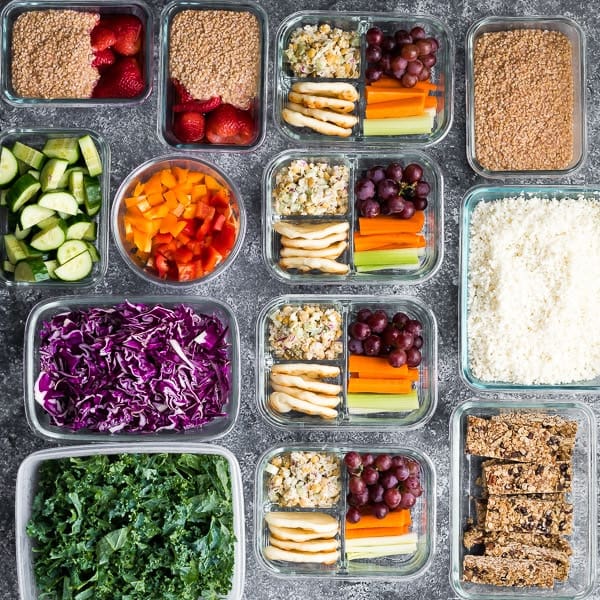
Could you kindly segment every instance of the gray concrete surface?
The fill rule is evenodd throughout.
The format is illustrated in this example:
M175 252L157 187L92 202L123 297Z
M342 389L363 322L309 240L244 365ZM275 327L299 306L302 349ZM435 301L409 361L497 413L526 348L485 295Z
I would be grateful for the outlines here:
M247 538L245 596L248 600L332 600L345 597L350 600L391 600L395 598L445 600L455 597L448 580L449 560L449 460L448 423L451 410L461 401L473 396L459 380L457 350L458 239L459 205L466 190L480 181L468 166L465 155L464 84L464 37L470 23L486 15L531 14L562 14L575 18L587 32L589 156L584 168L564 183L598 183L599 124L598 112L600 12L596 1L576 0L478 1L393 0L332 1L318 0L300 4L291 0L260 0L269 15L271 40L270 61L272 65L274 33L282 19L299 8L342 10L396 11L436 15L448 23L456 41L454 124L447 138L429 151L441 164L445 175L445 256L441 271L427 283L415 286L343 286L326 289L326 293L400 294L417 295L433 309L439 322L439 407L430 424L411 433L282 433L267 426L256 412L254 385L255 351L254 328L257 311L266 301L283 293L322 292L321 287L287 286L272 279L261 259L261 171L272 156L292 145L274 129L270 110L266 142L255 152L248 154L207 154L208 158L223 168L239 184L249 214L245 246L233 266L213 283L192 289L192 294L214 296L230 303L238 315L242 337L242 408L235 430L220 442L234 452L242 467L246 508ZM252 551L253 523L254 468L259 454L274 445L298 440L408 445L425 450L432 459L438 472L437 551L432 567L420 578L409 583L276 580L259 568ZM35 437L28 428L24 415L22 384L23 329L29 310L38 301L52 296L51 290L27 291L1 289L0 294L0 536L0 600L17 599L14 535L14 489L18 464L27 454L50 445ZM135 165L166 151L156 136L157 91L140 107L129 109L15 109L0 104L0 129L15 126L88 126L100 131L110 142L112 154L111 193L115 192L122 179ZM122 262L111 242L108 276L90 292L97 294L129 294L160 293L159 289L136 278ZM586 399L600 417L600 403L590 396ZM157 19L163 2L151 1ZM591 598L600 599L600 587L597 583Z

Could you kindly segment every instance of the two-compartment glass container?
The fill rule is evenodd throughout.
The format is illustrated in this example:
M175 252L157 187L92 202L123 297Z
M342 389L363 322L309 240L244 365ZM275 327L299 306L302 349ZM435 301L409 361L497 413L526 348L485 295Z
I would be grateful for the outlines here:
M393 296L338 296L305 295L301 296L281 296L268 303L258 317L256 331L257 351L256 386L258 411L269 424L280 429L300 430L327 429L411 430L424 425L434 414L437 404L437 323L433 312L416 298ZM418 379L412 383L412 391L418 397L418 407L410 410L385 409L360 411L367 405L361 405L351 409L348 404L349 366L349 326L356 319L358 311L366 308L372 311L382 310L386 312L390 321L395 313L403 312L411 318L421 322L423 345L421 349L422 359L418 369ZM273 391L271 376L274 365L284 366L289 363L302 363L310 365L324 365L338 368L339 374L333 378L323 379L340 387L341 402L336 406L337 415L332 418L295 411L281 412L273 408L270 398ZM270 326L279 320L279 315L285 315L288 308L297 314L305 307L316 307L319 312L336 311L341 317L340 351L333 359L280 358L270 339ZM277 341L277 333L273 339Z
M597 549L597 465L596 447L597 429L594 414L587 405L579 401L507 400L476 399L463 402L453 412L450 419L451 471L450 477L451 497L450 526L451 530L450 551L450 580L453 588L460 597L469 600L492 599L505 600L533 598L549 598L565 600L585 598L591 593L596 577ZM568 538L574 552L570 558L570 573L567 581L556 583L553 588L546 589L530 587L518 588L487 585L463 581L463 559L467 553L463 544L464 531L477 520L476 498L481 497L481 465L486 459L466 453L466 439L467 421L469 417L487 418L514 412L520 415L531 413L542 413L577 422L577 430L572 458L572 491L567 499L574 505L573 524L573 534Z
M449 132L453 114L453 97L454 43L450 29L440 20L430 15L414 15L391 12L384 13L347 11L341 12L311 10L297 12L290 15L280 24L276 38L276 56L274 72L274 89L273 118L278 129L289 138L299 143L322 144L354 144L383 146L400 144L415 146L427 146L438 142ZM368 29L375 26L381 28L386 35L393 35L396 30L409 30L416 26L423 27L427 35L438 39L437 62L432 70L431 80L436 86L435 115L433 129L428 133L397 135L365 135L363 129L365 110L365 72L368 65L365 54L367 45L365 35ZM299 77L295 76L285 55L293 31L308 26L324 25L358 33L360 40L359 44L360 60L358 76L353 78ZM292 85L298 82L345 82L355 86L359 94L353 114L359 118L348 137L322 134L305 127L300 128L294 127L285 122L282 116Z
M267 266L276 278L287 283L336 284L347 282L352 283L421 283L434 276L440 267L443 259L443 177L440 167L432 158L417 150L402 150L395 153L377 153L370 151L337 152L330 150L317 151L308 149L287 150L273 158L263 172L263 256ZM422 180L429 184L428 204L424 211L424 224L419 234L425 238L425 247L420 249L419 263L408 268L389 268L366 272L358 272L354 262L354 234L359 231L359 214L355 189L355 185L368 169L377 166L385 168L392 163L400 163L405 167L414 162L423 168ZM291 196L286 176L291 166L299 161L316 165L326 165L330 168L344 168L349 173L347 191L347 208L340 214L298 215L283 215L277 210L278 176L282 179L282 195ZM273 227L280 220L298 225L348 222L347 248L336 262L348 265L348 273L342 274L315 270L305 271L283 268L280 263L281 236Z
M262 567L275 577L394 580L411 580L423 574L429 567L434 557L436 544L436 475L434 466L428 456L419 449L389 446L367 447L362 446L298 444L291 446L273 448L265 452L259 460L256 470L254 508L254 525L255 529L254 546L256 557ZM411 533L417 534L416 552L376 558L348 559L346 549L346 513L349 507L347 496L349 476L343 461L345 455L352 450L361 454L400 456L416 461L420 465L419 476L423 492L411 510ZM264 556L264 550L269 544L269 528L264 516L273 511L324 512L338 520L339 529L335 537L339 540L339 559L329 565L315 562L302 562L294 563L283 560L272 560ZM271 462L275 459L297 453L307 452L324 456L340 464L340 499L327 506L297 507L284 506L269 497L270 479L273 475Z
M162 296L119 297L115 296L92 296L88 297L73 297L44 300L36 305L31 312L25 327L24 358L24 389L26 417L31 428L35 434L49 440L80 442L103 442L114 441L139 443L144 440L150 440L164 442L204 441L217 439L231 431L237 419L240 407L240 342L237 321L231 308L221 301L210 298L175 296L168 297ZM95 307L109 308L126 301L153 306L159 305L172 308L182 304L191 307L195 313L213 315L223 323L227 330L224 338L228 346L231 386L227 401L222 408L226 416L216 418L199 428L182 431L161 431L153 433L100 432L83 429L73 430L53 424L48 414L36 399L36 382L40 373L40 333L45 324L57 315L73 311L88 310Z

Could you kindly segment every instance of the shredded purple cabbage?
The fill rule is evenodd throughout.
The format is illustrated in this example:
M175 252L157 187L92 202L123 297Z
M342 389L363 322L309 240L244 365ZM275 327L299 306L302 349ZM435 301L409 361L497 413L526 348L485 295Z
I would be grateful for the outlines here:
M177 431L195 428L226 414L223 410L231 389L231 368L228 343L225 339L228 329L216 316L195 313L191 307L182 304L173 308L125 302L112 308L93 308L62 313L43 323L40 334L40 372L35 387L36 401L49 413L52 424L76 430L140 432Z

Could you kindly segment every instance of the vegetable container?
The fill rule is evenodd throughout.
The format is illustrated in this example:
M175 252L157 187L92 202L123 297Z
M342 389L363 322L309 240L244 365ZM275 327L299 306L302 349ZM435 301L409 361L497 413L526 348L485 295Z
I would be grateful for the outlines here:
M407 150L397 154L381 154L365 151L342 153L326 150L315 153L308 149L287 150L274 158L265 168L263 180L263 254L266 264L277 278L286 283L337 284L346 282L355 283L378 283L401 282L407 284L422 283L435 275L443 261L443 176L438 164L423 152ZM431 189L428 198L428 205L424 212L424 224L419 234L425 238L426 247L419 249L418 264L380 269L369 272L359 272L354 261L355 246L353 242L354 234L359 231L359 213L355 188L355 184L367 169L379 165L384 166L396 161L405 166L414 162L423 167L423 180L429 183ZM347 208L342 214L328 215L281 215L276 205L278 175L286 172L294 161L298 160L335 167L345 167L349 174L347 190ZM307 272L296 269L285 269L280 265L281 236L273 227L279 220L299 225L309 224L349 222L350 226L347 236L348 242L346 249L336 260L349 266L348 274L337 274L313 269Z
M139 105L150 96L154 74L153 49L153 18L151 10L143 0L131 0L127 2L116 0L44 0L40 1L26 0L11 0L4 8L0 14L2 25L2 67L0 75L0 89L3 99L10 104L17 107L30 106L53 106L80 107ZM102 16L113 14L131 14L140 19L143 25L143 35L141 51L139 58L140 67L144 77L144 87L140 94L132 98L49 98L20 96L14 89L12 81L12 37L14 22L21 13L41 10L72 10L98 13Z
M40 150L48 139L74 138L89 135L93 141L99 154L102 166L102 172L99 176L101 191L101 206L99 212L91 219L97 223L96 232L96 238L93 243L98 254L98 260L93 263L93 269L89 275L78 281L62 281L58 279L48 279L32 282L14 281L10 274L6 269L6 264L0 265L0 283L10 287L30 288L41 287L60 288L64 287L75 288L89 287L101 280L106 272L108 265L108 247L110 172L110 148L104 137L94 131L81 128L63 129L55 128L39 128L16 128L3 131L0 135L0 147L5 147L10 150L17 141ZM0 234L13 233L15 228L9 223L13 214L7 206L0 206ZM2 260L7 259L6 248L2 243Z
M256 471L254 516L255 524L254 550L259 564L272 575L282 578L314 578L392 580L411 580L425 573L434 559L436 540L436 475L434 466L426 454L415 448L401 448L392 446L362 447L343 445L318 445L298 444L293 446L279 447L267 450L259 460ZM384 453L418 462L418 475L423 492L411 509L410 534L416 534L416 550L410 553L385 556L377 558L348 558L347 522L345 517L349 506L347 498L349 476L343 461L346 454L352 450L363 455L370 453L375 456ZM268 558L264 553L269 543L269 527L265 519L271 512L298 512L301 516L315 512L324 512L337 520L339 527L336 537L339 541L339 555L335 562L324 564L316 562L293 562ZM329 461L340 462L339 499L332 503L301 507L285 505L286 499L270 497L271 478L277 476L277 472L270 463L293 453L315 453ZM312 464L312 470L319 468L319 462L314 458ZM394 513L390 512L380 523L385 524Z
M462 201L460 225L460 280L459 303L459 334L460 374L465 384L476 392L489 391L540 393L582 393L597 392L600 388L600 377L593 380L551 385L524 385L500 381L485 381L477 378L472 371L469 350L468 336L469 296L469 262L472 214L477 205L482 202L488 202L508 197L517 197L522 194L526 197L537 196L544 198L586 197L598 199L600 192L597 187L565 185L560 186L542 185L507 186L500 185L496 186L475 186L468 191Z
M47 461L96 455L133 454L154 454L158 453L207 455L222 456L227 460L230 472L235 542L233 575L231 589L225 600L240 600L243 594L245 565L244 547L245 543L243 490L239 465L234 455L228 449L215 445L180 443L163 443L159 445L151 443L142 443L135 447L125 444L112 443L92 446L88 445L52 448L32 453L24 459L19 468L16 485L15 520L17 563L20 598L36 598L38 594L33 567L34 559L32 543L26 532L26 527L32 515L32 505L38 487L40 467Z
M563 600L587 597L592 590L596 576L597 548L596 493L596 424L593 411L581 401L531 401L481 398L463 402L452 413L450 424L451 462L451 503L450 522L451 530L450 549L451 557L450 578L453 589L459 597L468 599L559 598ZM534 412L557 416L576 422L578 426L572 458L572 489L569 500L574 506L573 521L573 533L568 539L574 552L570 558L570 573L567 581L555 583L554 588L546 589L531 587L518 588L492 586L462 581L463 559L466 553L463 544L463 532L476 517L474 499L482 493L479 483L482 462L487 459L465 453L467 417L485 418L510 412L524 414Z
M180 154L174 154L157 157L146 161L131 172L122 182L115 196L111 211L111 222L113 238L121 256L130 269L145 281L156 284L164 288L170 287L175 289L209 281L225 271L234 260L242 247L246 225L246 213L239 190L231 178L215 165L207 161ZM228 192L231 217L237 228L234 243L228 254L223 258L206 274L187 277L178 280L167 274L161 278L155 270L150 270L146 259L138 255L132 242L126 239L127 230L124 219L127 212L126 199L132 196L138 183L147 181L155 174L165 169L175 168L188 169L211 177ZM180 217L186 217L183 212ZM148 260L153 258L152 253Z
M183 2L173 1L166 5L162 11L160 17L159 95L158 120L158 134L160 141L171 149L190 151L225 151L244 152L256 150L264 141L266 130L268 53L268 19L266 11L255 2L237 2L230 0L188 0ZM196 142L182 142L173 134L173 119L172 107L177 101L170 80L169 64L170 58L170 38L173 19L181 12L190 10L197 11L231 11L252 14L258 22L260 55L256 85L256 96L249 109L252 117L255 136L246 144L224 144L209 143L206 139ZM233 45L245 42L243 38L232 40Z
M454 43L452 35L446 24L435 17L427 15L409 15L396 12L381 13L344 11L340 13L333 11L295 11L280 24L276 39L276 59L274 73L274 121L279 130L297 143L338 145L358 143L362 145L395 147L399 144L406 146L428 146L439 142L449 131L453 116L453 99ZM386 35L393 35L396 30L409 30L416 26L422 26L428 35L436 38L439 42L437 53L437 62L432 69L431 82L437 85L434 123L430 132L399 135L366 135L364 131L366 72L368 65L365 54L367 45L365 34L370 27L380 27ZM359 33L360 62L357 77L350 78L302 77L295 76L285 55L292 33L300 27L325 25ZM282 119L282 110L286 105L292 85L298 82L321 82L348 82L355 87L359 94L353 114L359 118L348 137L324 134L305 127L293 127Z
M261 368L256 370L257 403L260 414L269 424L279 429L302 430L411 430L422 426L430 420L436 409L438 392L437 385L437 323L433 312L416 298L396 296L333 296L313 295L293 296L289 295L276 298L264 307L257 320L257 360ZM402 312L422 323L422 360L418 368L418 377L413 378L409 394L413 395L413 403L408 407L403 406L401 398L406 398L401 394L387 396L379 406L375 398L366 394L351 394L349 386L352 355L349 350L349 327L356 319L358 311L366 308L372 311L381 310L386 312L390 321L395 313ZM295 311L307 306L316 307L320 312L335 311L341 318L339 345L341 352L334 358L293 358L278 356L278 351L270 337L270 328L278 319L278 315L290 307ZM333 409L338 413L313 413L296 410L285 412L277 409L271 398L273 391L282 391L273 387L272 374L290 363L302 363L306 365L337 367L339 372L334 377L324 377L323 381L339 386L340 403ZM371 367L370 376L378 375L377 371L381 369L381 379L404 376L390 367ZM275 332L273 339L279 348L279 334ZM382 363L386 363L387 358L381 357Z
M586 69L585 54L586 36L582 28L573 20L565 16L528 16L508 17L490 16L473 23L467 32L465 46L466 122L466 151L469 164L476 173L485 178L500 179L507 177L560 177L573 172L584 164L587 154L586 125L587 104L586 99ZM474 84L474 51L478 38L485 33L523 29L538 29L561 32L570 40L572 48L572 70L574 91L573 106L573 158L564 169L541 171L543 170L499 171L491 170L480 164L476 154Z
M31 429L39 436L54 441L87 442L115 441L139 443L143 439L158 441L190 440L203 441L217 439L230 432L236 422L240 405L240 363L239 332L236 319L230 307L218 300L210 298L176 296L168 297L148 296L128 298L109 296L73 297L49 299L38 303L32 310L26 323L24 349L24 379L26 415ZM101 432L83 429L73 430L53 424L46 410L36 401L35 384L41 370L40 357L40 333L45 323L55 316L66 312L101 307L109 308L127 300L148 305L160 305L172 308L182 304L189 306L197 313L215 315L227 328L226 341L228 345L231 371L231 387L228 399L223 408L225 416L216 418L199 428L182 431L163 431L151 433Z

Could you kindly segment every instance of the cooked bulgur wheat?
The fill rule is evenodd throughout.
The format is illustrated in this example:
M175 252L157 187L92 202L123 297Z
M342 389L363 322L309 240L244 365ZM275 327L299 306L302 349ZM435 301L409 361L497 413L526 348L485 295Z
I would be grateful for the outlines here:
M99 77L98 70L91 66L93 55L90 39L90 33L100 17L97 13L68 10L43 10L25 12L18 16L13 26L11 52L12 84L15 94L22 97L51 99L58 98L89 98Z
M214 96L221 96L223 102L232 104L243 109L248 109L257 92L260 57L260 39L259 24L256 16L247 11L201 10L185 10L175 15L170 29L169 46L169 76L180 81L196 99L207 99Z
M569 39L562 32L529 29L484 33L476 41L474 53L474 85L475 155L482 167L495 171L518 170L556 170L566 168L572 160L574 140L573 131L574 90L572 68L572 48Z

